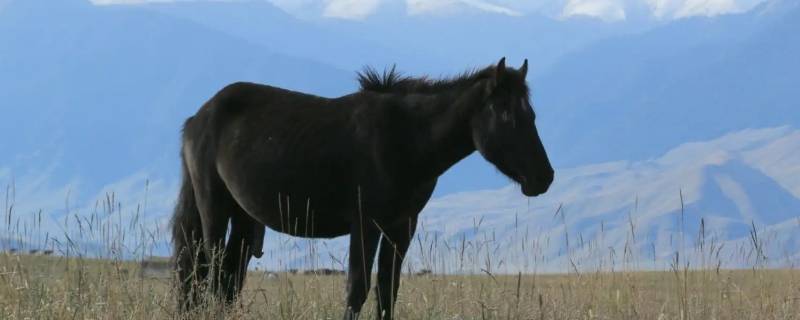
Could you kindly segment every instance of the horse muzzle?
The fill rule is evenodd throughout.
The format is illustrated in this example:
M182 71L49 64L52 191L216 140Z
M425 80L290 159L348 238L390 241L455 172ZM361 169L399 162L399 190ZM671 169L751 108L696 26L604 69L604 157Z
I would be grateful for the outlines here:
M524 195L528 197L533 197L538 196L547 192L549 188L553 181L553 174L551 173L545 181L538 179L529 179L523 176L520 177L521 184L521 190Z

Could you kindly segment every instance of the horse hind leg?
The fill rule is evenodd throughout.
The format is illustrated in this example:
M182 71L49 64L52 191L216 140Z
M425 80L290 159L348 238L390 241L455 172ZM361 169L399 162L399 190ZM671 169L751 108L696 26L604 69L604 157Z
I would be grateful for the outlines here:
M225 284L225 238L231 218L238 210L223 183L218 177L203 177L206 179L193 179L198 209L202 226L203 252L206 262L206 287L210 290L205 293L210 294L222 299L226 291ZM212 298L207 294L204 298Z
M208 193L204 200L198 201L202 218L205 253L210 259L211 276L208 278L210 290L219 298L229 304L238 296L243 286L248 264L252 256L260 257L264 238L265 227L251 217L239 206L221 180L207 188ZM230 225L229 239L225 241L229 221Z
M232 217L230 236L226 245L223 265L224 281L223 285L226 301L231 302L240 294L243 287L249 262L252 256L260 257L262 253L265 227L246 214L241 208L238 213Z

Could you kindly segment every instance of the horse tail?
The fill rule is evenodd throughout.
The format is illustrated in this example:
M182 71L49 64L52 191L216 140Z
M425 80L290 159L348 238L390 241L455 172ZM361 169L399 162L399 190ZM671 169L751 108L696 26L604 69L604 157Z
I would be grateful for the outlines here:
M198 293L197 287L207 276L205 253L202 249L202 241L203 237L201 220L195 197L194 190L183 151L181 160L182 166L182 183L176 205L171 222L172 231L173 251L172 259L177 278L177 284L179 291L178 302L180 308L190 308L195 301Z

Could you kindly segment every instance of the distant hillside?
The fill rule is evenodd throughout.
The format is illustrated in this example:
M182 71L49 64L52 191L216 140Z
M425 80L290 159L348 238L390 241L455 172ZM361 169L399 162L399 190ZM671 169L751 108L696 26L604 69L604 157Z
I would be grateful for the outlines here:
M652 27L656 24L634 21L612 24L593 19L580 18L561 20L538 14L515 16L471 10L461 11L457 14L441 15L406 15L405 9L387 5L384 9L362 21L351 21L332 19L318 21L321 27L342 34L356 34L372 42L398 50L402 53L412 50L416 54L410 62L402 55L396 58L399 69L436 76L461 72L468 68L481 67L498 60L502 56L508 57L510 65L518 66L527 57L531 64L531 74L539 75L548 70L567 53L584 48L598 41L622 35L639 33Z
M0 168L12 169L18 180L42 180L54 189L70 184L91 192L141 171L153 177L176 177L178 133L182 120L223 85L238 80L256 81L331 96L354 90L354 70L368 63L380 67L397 62L399 69L413 73L450 74L491 63L504 54L517 66L524 57L531 58L531 83L542 136L556 167L564 167L621 159L642 159L656 156L670 147L692 139L708 139L730 131L756 127L797 124L792 88L798 73L796 32L798 11L790 2L768 3L747 14L678 20L644 33L652 24L633 21L615 25L581 17L562 21L539 16L516 17L475 11L451 16L410 16L395 12L399 8L388 6L364 21L299 20L262 1L160 3L141 5L93 6L86 1L6 0L0 12L0 97L5 103L4 117L10 125L0 126L0 136L11 136L0 159ZM476 155L446 173L436 194L501 186L507 181Z
M49 172L48 183L59 185L77 180L82 184L81 189L93 192L104 185L145 169L159 176L177 176L177 152L181 122L224 85L236 81L255 81L328 96L340 95L355 88L353 74L320 63L275 53L264 47L201 25L134 6L93 6L84 1L16 0L5 5L0 13L0 96L4 125L0 126L0 136L5 137L0 155L0 166L12 169L19 180L26 175Z
M133 6L162 14L197 23L209 28L266 48L284 55L317 61L349 71L357 70L369 64L381 68L394 64L409 65L416 60L415 56L425 56L416 52L419 48L409 48L387 47L381 43L368 41L361 35L371 31L365 28L359 32L343 33L306 21L299 20L263 0L244 0L231 2L210 1L176 2L157 2L144 5L138 4ZM445 61L431 57L430 63Z
M558 60L564 53L616 35L634 33L652 27L652 23L631 22L610 24L592 19L579 18L567 20L559 20L543 15L512 16L468 8L455 14L429 16L408 15L405 3L397 2L383 4L377 13L362 20L355 21L315 17L301 20L282 11L265 0L240 0L231 2L205 1L139 4L135 6L192 21L263 46L287 55L312 59L347 70L353 70L369 65L381 68L397 64L399 69L408 72L429 74L433 76L461 72L466 69L483 66L506 56L518 63L524 58L530 58L532 69L538 73Z
M491 248L509 268L522 264L510 246L526 236L527 247L546 268L560 268L574 255L589 254L588 245L636 253L639 260L666 261L681 243L693 245L702 226L714 240L730 249L748 244L754 228L771 241L770 256L783 249L789 258L799 257L800 240L796 231L800 192L800 116L796 86L800 81L800 11L796 1L772 1L741 15L676 20L649 31L650 24L616 25L589 19L562 21L471 12L461 17L402 16L382 11L361 22L297 20L262 2L217 2L108 6L94 6L83 0L0 0L0 187L4 188L0 246L16 241L33 247L58 241L99 254L110 242L118 255L143 249L132 245L141 238L158 245L152 252L167 254L166 230L178 183L178 147L181 122L220 88L233 81L255 81L331 97L355 90L353 68L362 61L379 65L400 62L399 69L435 74L488 64L505 54L517 66L525 56L532 59L531 86L541 135L558 172L553 189L543 198L525 199L499 174L476 154L442 177L437 195L467 190L490 189L442 196L431 202L424 215L422 243L441 249L469 240L476 251ZM344 239L316 243L269 234L270 257L280 257L282 265L295 265L309 258L308 247L318 244L314 252L342 254ZM737 262L740 267L752 263L752 250ZM23 232L22 240L10 233Z
M597 21L558 21L543 17L513 17L477 12L464 17L409 17L404 14L385 13L362 22L297 20L264 1L217 2L211 1L94 6L86 0L4 0L0 12L0 97L4 102L3 115L9 125L0 126L0 135L15 137L4 144L4 153L0 154L0 170L11 170L17 181L42 190L67 189L83 200L105 185L121 181L142 172L154 179L174 179L177 175L178 132L183 121L219 88L233 81L255 81L328 96L338 95L355 90L354 71L367 64L380 68L397 63L400 70L416 74L449 75L489 64L506 54L520 64L524 56L531 59L533 73L542 73L541 67L552 64L563 53L605 37L633 31L622 25L607 25ZM505 180L483 161L472 157L443 178L438 194L505 184Z
M536 78L534 82L534 98L542 115L540 122L545 140L556 163L574 165L621 159L642 159L655 156L682 142L709 139L731 131L758 127L800 124L796 86L800 81L800 42L800 9L795 2L786 1L779 10L772 4L765 4L745 14L708 18L685 19L642 34L607 40L566 57L547 74Z

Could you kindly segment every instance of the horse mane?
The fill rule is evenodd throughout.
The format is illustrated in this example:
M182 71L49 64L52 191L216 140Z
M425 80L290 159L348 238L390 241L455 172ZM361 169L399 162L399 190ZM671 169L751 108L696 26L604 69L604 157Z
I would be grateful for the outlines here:
M380 72L368 65L361 71L357 73L358 81L360 83L361 91L384 93L436 93L448 90L461 88L469 86L478 81L491 77L493 73L494 67L492 66L477 70L467 71L454 77L439 79L432 79L427 76L415 77L405 76L401 72L397 71L395 66Z

